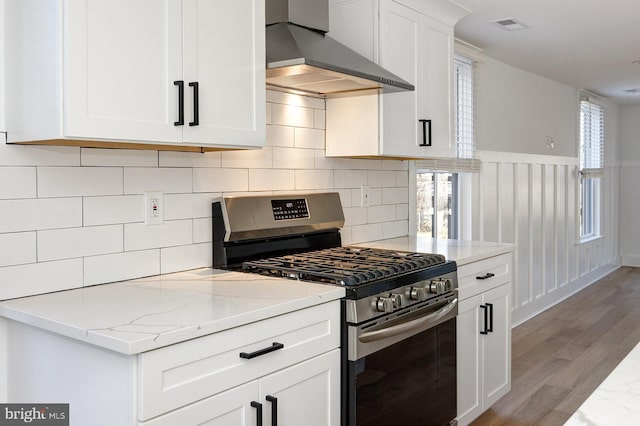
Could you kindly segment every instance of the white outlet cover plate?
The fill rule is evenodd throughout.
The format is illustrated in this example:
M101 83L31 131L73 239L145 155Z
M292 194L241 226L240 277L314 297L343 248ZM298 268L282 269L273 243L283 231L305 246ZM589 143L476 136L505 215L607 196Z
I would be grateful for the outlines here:
M144 201L145 221L145 225L158 225L163 223L164 210L163 199L163 193L158 191L149 191L144 193ZM156 204L156 210L154 215L153 205Z

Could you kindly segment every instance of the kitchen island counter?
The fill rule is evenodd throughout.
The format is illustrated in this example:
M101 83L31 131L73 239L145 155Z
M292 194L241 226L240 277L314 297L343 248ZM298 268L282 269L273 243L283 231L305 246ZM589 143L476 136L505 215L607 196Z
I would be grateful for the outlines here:
M345 296L343 288L243 273L204 268L196 270L150 277L4 301L0 303L0 316L127 355L135 354L159 348L335 300Z
M516 246L512 244L488 242L456 240L437 239L426 237L408 236L357 244L355 246L404 251L426 253L436 253L444 255L446 259L456 261L458 266L474 262L490 257L512 252Z

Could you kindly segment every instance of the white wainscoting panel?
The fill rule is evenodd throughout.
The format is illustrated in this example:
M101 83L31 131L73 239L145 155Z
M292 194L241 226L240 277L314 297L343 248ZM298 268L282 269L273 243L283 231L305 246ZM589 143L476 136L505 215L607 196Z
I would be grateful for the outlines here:
M574 157L564 157L482 151L477 154L482 161L481 172L473 176L472 217L473 240L513 243L517 245L513 275L512 321L514 326L545 310L620 266L618 223L619 165L608 165L602 184L601 237L585 242L579 242L578 189L578 159Z

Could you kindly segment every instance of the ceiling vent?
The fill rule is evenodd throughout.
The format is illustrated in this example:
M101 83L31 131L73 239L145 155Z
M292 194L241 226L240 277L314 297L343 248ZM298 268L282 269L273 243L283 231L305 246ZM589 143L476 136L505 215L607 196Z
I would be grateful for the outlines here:
M491 21L494 24L506 30L511 31L526 29L530 28L519 21L515 18L511 17L512 18L504 18Z

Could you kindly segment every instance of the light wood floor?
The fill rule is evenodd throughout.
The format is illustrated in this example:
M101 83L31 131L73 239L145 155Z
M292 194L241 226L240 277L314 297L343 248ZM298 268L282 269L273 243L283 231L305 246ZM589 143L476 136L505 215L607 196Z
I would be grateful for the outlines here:
M640 268L623 267L559 304L515 328L512 335L512 390L471 425L562 425L640 340Z

